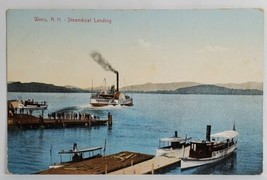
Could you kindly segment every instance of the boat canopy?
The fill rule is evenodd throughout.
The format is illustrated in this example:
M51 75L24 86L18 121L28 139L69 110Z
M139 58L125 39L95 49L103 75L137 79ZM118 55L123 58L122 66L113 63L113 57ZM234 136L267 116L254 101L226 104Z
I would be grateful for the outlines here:
M62 150L63 151L58 152L58 154L70 154L81 153L94 151L103 149L103 147L94 147L90 148L86 148L77 150L70 150L66 151Z
M220 138L231 139L236 137L240 134L236 131L232 130L228 131L225 131L214 134L211 135L211 138Z
M170 138L161 138L160 141L163 142L181 142L184 141L192 139L190 138L185 138L187 139L180 137L172 137Z

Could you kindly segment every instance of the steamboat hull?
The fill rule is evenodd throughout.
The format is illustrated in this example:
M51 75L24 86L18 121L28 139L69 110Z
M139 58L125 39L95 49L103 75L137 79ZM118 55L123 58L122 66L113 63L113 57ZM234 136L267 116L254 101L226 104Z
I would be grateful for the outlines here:
M91 98L90 103L92 106L97 107L102 107L111 105L114 106L120 105L123 106L133 106L133 102L132 99L121 100L117 100L103 99Z

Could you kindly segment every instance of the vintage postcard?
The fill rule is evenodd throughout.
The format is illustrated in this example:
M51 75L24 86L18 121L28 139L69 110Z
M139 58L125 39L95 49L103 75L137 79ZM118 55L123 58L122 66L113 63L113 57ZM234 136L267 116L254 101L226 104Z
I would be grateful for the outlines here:
M260 175L263 171L263 75L264 53L264 13L263 9L245 8L243 9L183 9L161 10L106 10L66 9L62 10L52 9L10 9L6 12L7 32L7 127L7 174L23 174L128 175L156 174L171 175L211 174L216 175Z

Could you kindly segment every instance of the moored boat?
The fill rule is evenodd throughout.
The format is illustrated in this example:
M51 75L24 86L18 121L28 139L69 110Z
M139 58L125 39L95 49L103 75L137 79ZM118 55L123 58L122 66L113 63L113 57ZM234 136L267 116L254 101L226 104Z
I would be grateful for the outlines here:
M33 99L29 99L27 100L9 100L8 103L8 110L10 115L16 114L18 113L23 114L25 109L26 112L29 112L31 114L33 110L45 110L49 107L48 106L46 101L40 102L34 101Z
M73 149L71 150L63 150L58 152L59 156L60 154L61 163L59 164L54 163L49 166L49 169L62 167L70 163L77 162L81 161L95 158L103 156L102 155L102 151L103 147L102 146L96 147L92 147L88 148L78 149L77 143L74 143L73 145ZM63 162L62 163L62 159L61 155L71 155L72 157L71 161ZM51 162L52 160L52 147L50 150ZM88 153L88 156L86 157L84 157L84 153ZM105 148L104 146L104 150L105 152ZM97 151L97 153L94 152Z
M47 109L48 105L47 105L46 101L40 102L35 101L32 99L33 100L29 99L24 101L20 100L21 105L20 103L20 108L27 109L36 110L40 110Z
M161 138L159 141L159 148L157 148L156 152L156 156L163 156L170 155L181 156L178 154L182 154L184 153L184 149L182 148L187 148L185 147L189 146L189 140L192 138L187 138L187 136L183 137L179 137L177 131L175 131L175 135L172 137L165 138Z
M225 131L210 135L211 130L211 126L209 124L207 127L206 138L206 140L200 141L191 141L190 143L190 147L189 156L181 159L181 170L187 169L200 166L214 163L224 159L228 156L235 152L237 148L238 134L234 126L233 130Z

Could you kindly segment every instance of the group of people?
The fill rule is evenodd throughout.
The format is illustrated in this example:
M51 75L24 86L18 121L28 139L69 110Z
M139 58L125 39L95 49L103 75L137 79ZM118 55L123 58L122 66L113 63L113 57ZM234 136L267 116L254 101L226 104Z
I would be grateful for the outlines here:
M15 115L13 114L23 114L32 115L33 111L34 110L29 109L19 108L9 108L8 112L8 116L11 117Z
M72 112L68 113L62 112L54 112L50 114L48 114L48 118L51 119L67 119L74 120L72 119L77 120L87 120L91 119L94 120L98 120L101 118L98 116L94 116L90 114L86 113L80 113Z

